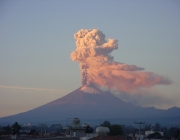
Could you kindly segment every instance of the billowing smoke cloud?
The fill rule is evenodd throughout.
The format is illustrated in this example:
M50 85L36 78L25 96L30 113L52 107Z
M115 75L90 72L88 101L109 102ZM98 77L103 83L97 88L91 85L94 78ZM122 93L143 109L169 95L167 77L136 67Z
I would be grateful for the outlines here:
M145 69L134 65L128 65L123 63L115 62L113 56L111 56L111 52L114 50L118 49L118 41L114 39L108 39L106 42L105 38L105 35L98 29L83 29L74 34L74 38L76 39L76 50L71 53L71 60L80 62L80 66L82 78L82 85L88 85L86 86L93 84L100 86L105 86L109 88L115 88L121 91L125 92L130 91L141 88L146 88L154 86L154 85L163 84L167 85L171 83L170 82L169 80L150 72L143 72L141 71Z

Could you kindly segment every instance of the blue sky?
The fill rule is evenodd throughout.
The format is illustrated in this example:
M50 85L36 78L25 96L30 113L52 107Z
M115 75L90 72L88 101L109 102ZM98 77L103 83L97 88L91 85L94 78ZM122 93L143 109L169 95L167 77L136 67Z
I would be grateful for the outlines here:
M133 99L128 100L136 105L147 106L153 106L166 109L170 107L176 106L180 107L179 98L180 100L180 66L179 62L180 58L179 51L180 53L180 1L176 0L169 1L167 0L151 1L137 0L120 0L106 1L102 0L82 1L78 1L37 0L18 0L14 1L10 0L0 0L0 63L1 67L0 72L0 117L10 115L29 110L61 97L81 86L81 80L80 76L79 63L73 62L70 58L70 53L76 49L74 37L74 33L81 29L91 29L98 28L106 35L106 39L110 38L117 39L119 43L119 48L112 53L115 61L134 65L145 68L145 71L152 72L170 79L173 84L166 86L158 86L148 89L152 94L142 97L143 102L133 102Z

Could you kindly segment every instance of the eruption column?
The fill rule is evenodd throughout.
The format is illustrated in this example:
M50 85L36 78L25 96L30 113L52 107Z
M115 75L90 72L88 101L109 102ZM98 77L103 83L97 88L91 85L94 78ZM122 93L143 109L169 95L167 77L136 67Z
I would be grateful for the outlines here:
M86 85L87 86L93 84L100 86L105 86L109 88L115 88L119 90L119 91L123 91L125 92L133 90L140 88L146 88L159 84L170 84L170 81L162 77L150 72L143 72L141 71L145 69L134 65L129 65L122 63L113 61L115 57L111 56L111 52L116 49L118 49L118 41L114 39L111 39L105 40L105 35L98 29L82 29L77 32L77 33L73 35L76 40L76 50L71 53L71 60L80 62L80 66L82 79L82 86Z

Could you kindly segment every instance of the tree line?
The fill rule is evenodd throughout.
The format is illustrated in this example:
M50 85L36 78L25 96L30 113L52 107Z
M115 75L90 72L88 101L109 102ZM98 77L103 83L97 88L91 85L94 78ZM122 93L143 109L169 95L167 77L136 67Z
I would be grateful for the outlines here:
M144 134L145 131L151 131L151 130L155 132L155 133L149 136L151 138L160 137L158 132L163 132L164 136L162 137L166 138L170 138L172 137L176 139L180 138L180 128L178 127L172 127L168 128L164 126L162 126L158 123L153 124L155 125L149 124L145 124L141 129L142 134ZM107 127L111 130L110 131L109 135L123 135L134 134L138 134L139 132L139 128L138 128L131 126L122 125L116 124L112 124L108 121L104 121L101 125L102 126Z
M31 135L38 135L41 130L42 130L41 126L38 126L24 127L18 124L18 122L16 122L12 125L2 126L0 126L0 137L1 135L20 134L24 133ZM164 138L169 138L173 137L176 139L180 138L180 128L178 127L172 127L168 128L164 126L162 126L158 123L153 124L155 125L149 124L144 124L141 129L142 134L143 132L152 130L157 133L150 136L153 137L160 135L158 133L159 132L163 132L164 134ZM132 126L121 125L117 124L112 124L108 121L104 121L101 125L102 126L107 127L110 129L110 133L107 135L123 135L134 134L138 134L140 129ZM51 131L58 133L56 134L64 133L64 131L62 128L61 124L52 124L50 127L46 126L43 129L44 133L46 131L53 132ZM94 126L94 129L88 125L85 130L86 133L90 133L94 132L96 128ZM25 130L27 131L22 131Z

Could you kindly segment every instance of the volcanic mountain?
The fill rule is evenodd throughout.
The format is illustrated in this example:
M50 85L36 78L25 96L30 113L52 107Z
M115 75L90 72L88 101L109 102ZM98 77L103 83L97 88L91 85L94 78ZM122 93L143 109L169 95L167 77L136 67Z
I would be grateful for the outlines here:
M144 118L167 117L180 117L180 108L172 108L168 110L157 109L153 107L148 107L146 108L138 106L133 105L130 103L125 102L116 97L112 94L109 92L105 92L99 89L94 86L83 86L59 99L53 101L44 105L26 112L6 117L0 118L0 122L16 122L14 121L21 122L33 122L62 120L66 120L68 118L79 117L77 118L84 119L109 119L107 120L114 118L114 119L123 118L129 119L136 118Z

